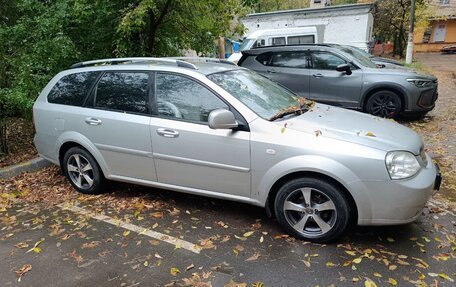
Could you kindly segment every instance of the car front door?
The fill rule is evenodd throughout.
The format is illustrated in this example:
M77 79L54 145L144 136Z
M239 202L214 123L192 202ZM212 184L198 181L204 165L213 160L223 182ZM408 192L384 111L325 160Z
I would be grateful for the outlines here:
M363 74L361 69L356 68L340 56L328 51L311 51L310 58L310 93L309 98L322 102L345 107L358 107L359 105L361 94ZM340 72L336 70L336 67L342 64L349 64L352 68L352 74L349 75L344 72Z
M264 66L260 73L272 80L288 88L300 96L305 97L309 97L309 85L310 77L309 79L310 72L308 68L307 52L303 51L282 51L278 52L273 52L258 56L257 60Z
M80 123L82 132L97 148L101 152L111 175L151 181L156 181L156 173L152 153L149 125L150 121L150 107L149 100L150 96L151 76L150 72L134 71L109 71L102 75L95 88L88 107L84 109Z
M155 75L155 111L156 117L152 118L150 126L154 160L156 165L158 181L161 183L184 187L245 197L250 195L250 133L246 131L234 131L230 129L215 130L208 127L208 116L211 111L217 109L231 109L228 105L209 89L201 83L192 78L178 74L160 72Z

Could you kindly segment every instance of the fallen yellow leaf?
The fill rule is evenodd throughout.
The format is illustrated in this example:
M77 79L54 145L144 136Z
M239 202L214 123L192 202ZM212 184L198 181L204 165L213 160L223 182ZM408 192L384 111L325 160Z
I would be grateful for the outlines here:
M364 283L365 287L377 287L376 283L374 282L370 279L366 279L365 284Z
M454 280L447 275L443 273L440 273L439 276L440 277L447 280L451 282L454 282Z
M170 273L172 276L176 276L179 272L180 274L180 270L178 268L174 267L170 268Z
M353 262L354 263L358 264L361 263L362 259L361 257L354 259Z
M395 279L391 278L389 278L388 281L392 286L397 286L397 281Z
M250 231L245 233L244 232L243 237L247 237L251 236L254 232L255 231Z

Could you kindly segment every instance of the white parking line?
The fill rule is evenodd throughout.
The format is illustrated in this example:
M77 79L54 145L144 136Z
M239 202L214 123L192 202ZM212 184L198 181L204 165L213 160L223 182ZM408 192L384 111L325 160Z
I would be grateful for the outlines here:
M169 235L158 232L116 219L110 217L105 215L95 213L87 210L76 205L60 204L59 203L59 207L65 210L69 210L73 212L88 216L94 219L108 223L128 230L132 231L141 235L145 235L152 238L174 245L178 248L182 248L197 254L199 254L201 249L198 245L192 243Z

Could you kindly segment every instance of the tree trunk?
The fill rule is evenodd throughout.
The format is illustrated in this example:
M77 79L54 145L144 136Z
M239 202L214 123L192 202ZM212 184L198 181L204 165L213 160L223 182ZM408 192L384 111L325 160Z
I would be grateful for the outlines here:
M171 9L172 0L167 0L163 6L163 7L157 19L152 9L148 11L149 17L149 23L147 48L150 55L153 55L155 51L156 37L157 31L159 27L162 23L166 15Z
M9 151L7 143L7 128L6 119L2 120L0 120L0 153L7 154L9 153Z

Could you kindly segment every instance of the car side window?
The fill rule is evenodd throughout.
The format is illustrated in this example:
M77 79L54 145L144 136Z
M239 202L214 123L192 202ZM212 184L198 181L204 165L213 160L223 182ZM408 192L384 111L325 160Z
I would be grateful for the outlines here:
M340 57L328 52L312 52L311 57L312 67L313 69L330 70L336 70L337 66L348 63L343 59L341 58Z
M80 73L76 73L67 75L61 78L50 91L47 98L49 103L61 104L65 105L78 106L83 106L85 100L100 73L101 72L84 72Z
M101 78L97 86L95 98L95 107L111 110L126 112L141 113L148 113L149 83L149 74L144 72L106 72Z
M299 51L295 52L282 52L274 53L269 63L269 66L281 67L294 68L306 68L307 66L307 60L306 53L303 51Z
M213 110L222 108L225 109L229 109L228 105L221 100L213 93L203 85L187 77L173 74L161 73L156 74L156 96L157 114L160 116L197 122L207 123L209 114Z

